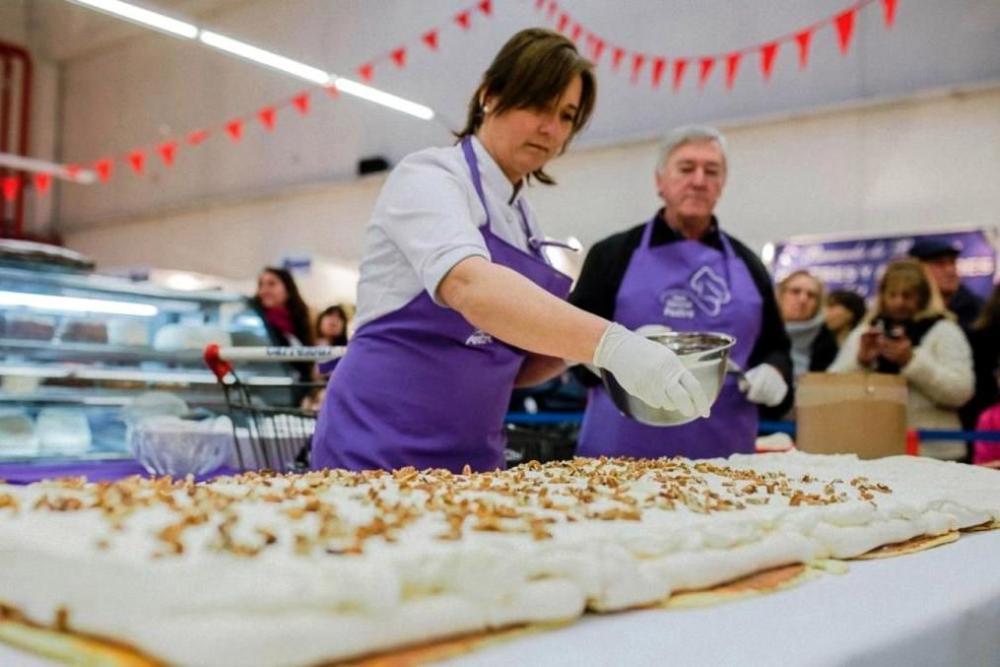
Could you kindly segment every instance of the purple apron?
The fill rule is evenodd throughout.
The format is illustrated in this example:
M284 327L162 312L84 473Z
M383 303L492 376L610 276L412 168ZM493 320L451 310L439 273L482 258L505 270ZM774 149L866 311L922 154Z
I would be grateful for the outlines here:
M504 468L504 420L516 376L528 354L473 327L455 310L437 305L425 290L402 308L366 323L356 332L330 380L312 444L311 463L313 468L332 467L352 469L445 468L459 473L466 464L478 472ZM487 222L480 229L493 262L511 268L554 295L566 298L572 279L551 267L543 258L538 241L532 238L524 211L519 205L521 221L533 251L528 253L493 235L477 160L468 137L461 145L478 196L486 212Z
M746 266L735 254L726 236L721 234L723 249L719 251L698 241L682 240L653 248L649 246L653 225L666 223L655 216L645 227L640 244L633 254L617 294L614 320L631 329L650 324L664 325L678 331L713 331L731 334L738 339L730 357L744 368L761 328L762 298ZM631 456L647 458L676 455L697 458L724 456L737 452L753 452L758 420L757 409L738 389L736 376L729 374L709 417L678 426L666 427L648 426L622 415L614 405L603 386L590 389L579 440L578 456Z

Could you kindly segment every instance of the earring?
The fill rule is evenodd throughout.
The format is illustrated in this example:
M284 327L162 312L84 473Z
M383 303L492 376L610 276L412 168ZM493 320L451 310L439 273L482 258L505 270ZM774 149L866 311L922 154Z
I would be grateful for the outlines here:
M488 106L484 105L481 108L483 114L489 113L490 112L490 108Z

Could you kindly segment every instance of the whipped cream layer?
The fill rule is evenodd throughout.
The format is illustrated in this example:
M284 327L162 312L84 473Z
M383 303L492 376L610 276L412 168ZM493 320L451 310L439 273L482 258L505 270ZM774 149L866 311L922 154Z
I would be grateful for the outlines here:
M247 474L206 483L132 478L115 483L89 484L73 479L21 487L0 485L0 603L15 608L32 621L122 641L168 663L191 665L309 665L452 635L524 623L569 620L586 611L618 610L656 602L676 591L705 588L772 567L819 558L857 556L878 546L1000 519L1000 472L904 456L866 463L851 456L771 455L694 462L686 460L579 459L491 473L456 475L440 470L355 473L329 470L288 476Z

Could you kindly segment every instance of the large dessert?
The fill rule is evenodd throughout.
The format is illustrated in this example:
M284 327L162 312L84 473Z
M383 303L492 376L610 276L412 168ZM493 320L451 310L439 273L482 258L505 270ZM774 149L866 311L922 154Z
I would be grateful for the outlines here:
M324 471L295 476L248 474L207 483L133 478L112 484L85 484L74 479L22 487L0 486L0 604L31 622L126 644L166 663L187 665L310 665L458 635L528 623L571 620L587 610L603 612L659 603L676 592L702 589L786 564L859 556L884 545L991 523L1000 519L1000 472L907 457L864 462L850 456L787 455L737 456L715 461L582 459L480 475L404 469L393 473Z

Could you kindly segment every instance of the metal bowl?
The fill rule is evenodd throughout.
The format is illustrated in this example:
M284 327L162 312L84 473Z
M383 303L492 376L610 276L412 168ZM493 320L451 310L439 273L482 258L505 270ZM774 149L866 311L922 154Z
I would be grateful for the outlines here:
M727 334L710 332L677 332L673 331L644 334L651 340L665 345L677 354L683 363L700 383L711 405L717 399L726 376L729 354L737 339ZM603 382L613 402L622 414L644 424L654 426L669 426L692 422L698 415L688 416L678 411L655 408L626 392L611 373L601 368Z

